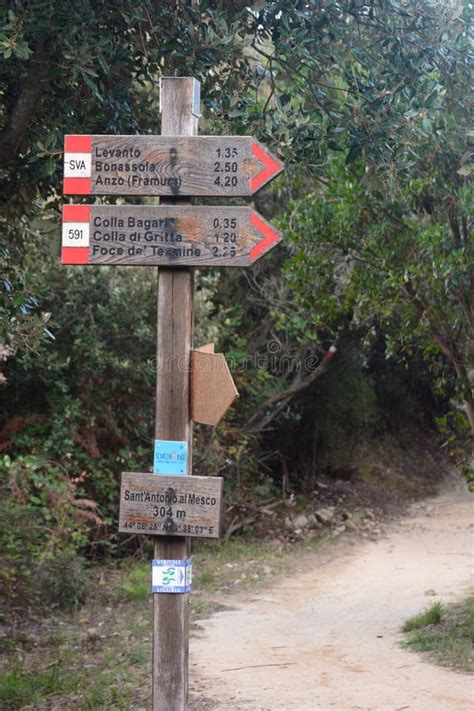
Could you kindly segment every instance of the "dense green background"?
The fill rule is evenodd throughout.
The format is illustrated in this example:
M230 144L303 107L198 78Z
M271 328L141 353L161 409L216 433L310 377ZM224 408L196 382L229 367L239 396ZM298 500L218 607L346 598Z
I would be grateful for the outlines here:
M216 430L196 428L196 473L225 475L228 501L244 494L266 497L287 481L294 492L310 492L319 475L350 476L353 448L382 434L410 428L474 424L473 395L468 373L473 341L473 266L470 224L472 207L469 86L472 43L472 3L466 1L376 0L367 3L327 0L248 2L91 2L10 0L0 7L0 152L1 300L0 525L1 583L11 608L19 612L37 602L71 605L83 594L84 558L122 554L126 549L116 532L119 472L150 467L153 417L156 275L154 269L60 267L58 256L64 133L159 133L159 76L194 76L202 82L203 110L200 133L254 134L288 165L285 174L255 198L256 207L284 230L285 242L249 271L200 271L197 275L196 343L213 340L229 357L242 398ZM331 363L324 358L331 344L339 349Z

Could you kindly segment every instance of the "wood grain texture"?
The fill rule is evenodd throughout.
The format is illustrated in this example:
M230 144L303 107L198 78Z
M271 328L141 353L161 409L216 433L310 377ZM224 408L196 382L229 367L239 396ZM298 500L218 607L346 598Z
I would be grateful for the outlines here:
M223 354L216 354L212 352L196 349L191 352L191 416L193 421L198 423L216 426L239 395L225 358Z
M103 195L212 196L232 197L252 195L276 177L284 168L283 164L273 156L267 148L250 136L199 136L189 137L184 118L186 112L181 110L180 134L155 136L147 135L123 135L119 136L91 135L92 142L90 178L90 188L81 194ZM81 162L72 154L65 152L65 174L71 177L84 175ZM171 133L165 114L167 106L163 106L163 119L162 130ZM64 194L78 194L66 179L64 186Z
M195 348L193 352L214 353L215 351L215 344L213 343L209 343L203 345L196 348Z
M126 206L91 205L89 224L89 264L180 266L232 267L249 266L281 241L281 233L250 207L201 207L180 205ZM74 240L68 236L70 223L65 221L63 225L63 246L74 246ZM269 241L266 233L272 237Z
M223 479L217 477L167 476L142 473L123 473L121 483L119 531L146 534L218 538L220 534L222 510Z
M159 269L158 292L157 354L157 375L155 440L191 441L190 404L190 354L192 346L193 314L193 275L191 270L185 268ZM192 461L190 447L188 443L188 476L192 470Z

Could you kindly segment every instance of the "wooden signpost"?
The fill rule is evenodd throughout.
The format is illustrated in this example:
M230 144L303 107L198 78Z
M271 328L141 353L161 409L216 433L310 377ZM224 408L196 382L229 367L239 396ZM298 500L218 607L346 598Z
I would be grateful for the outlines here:
M250 266L281 240L281 234L251 207L195 207L188 196L250 196L283 171L283 164L253 137L197 136L199 83L191 78L162 78L161 82L162 136L65 136L64 191L66 195L162 195L160 205L64 205L63 216L62 264L158 265L157 366L155 428L156 473L122 473L119 531L156 536L153 569L153 622L152 711L184 711L187 707L188 679L189 612L187 593L191 588L190 536L218 538L221 526L223 480L216 477L193 477L192 472L192 420L215 426L238 394L223 355L214 353L212 344L193 351L193 266Z
M178 476L170 476L141 473L123 473L121 483L119 531L157 535L184 536L218 538L220 533L223 484L223 479L218 477Z
M249 266L262 256L281 240L281 233L250 207L201 207L176 205L145 206L65 205L63 209L62 264L95 264L221 267L228 266Z
M65 137L64 174L64 193L71 195L132 195L185 196L250 196L260 189L281 172L284 167L263 145L250 136L202 136L198 137L176 136L144 136L70 135Z

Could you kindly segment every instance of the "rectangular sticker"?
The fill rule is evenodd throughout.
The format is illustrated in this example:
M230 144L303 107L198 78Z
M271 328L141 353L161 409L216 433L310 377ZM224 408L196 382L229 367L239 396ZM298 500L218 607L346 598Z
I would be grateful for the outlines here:
M89 242L90 228L89 223L83 222L63 222L62 229L62 245L65 247L89 247Z
M192 589L192 559L187 559L183 560L152 560L152 593L189 593Z
M91 160L92 158L91 153L65 153L64 158L64 178L75 177L79 178L82 177L91 177Z
M186 475L187 471L187 451L188 445L186 441L169 441L155 440L154 445L154 452L153 473L163 475Z

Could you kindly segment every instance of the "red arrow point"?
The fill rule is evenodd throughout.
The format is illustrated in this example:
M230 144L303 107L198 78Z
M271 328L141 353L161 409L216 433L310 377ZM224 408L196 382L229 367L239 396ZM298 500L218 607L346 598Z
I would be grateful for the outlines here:
M252 263L281 240L280 233L275 229L258 214L254 211L252 211L250 221L253 228L264 237L250 250L250 262Z
M252 144L252 153L258 160L264 164L265 168L252 178L250 182L250 185L252 193L256 192L257 190L283 170L284 166L272 156L264 151L264 149L256 142Z

